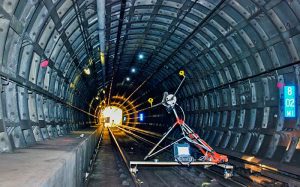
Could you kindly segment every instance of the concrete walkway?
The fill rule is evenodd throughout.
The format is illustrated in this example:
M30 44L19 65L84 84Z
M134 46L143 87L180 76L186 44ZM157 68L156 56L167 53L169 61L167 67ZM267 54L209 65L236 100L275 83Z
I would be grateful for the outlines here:
M54 139L37 142L37 144L27 148L14 150L16 152L0 154L0 186L7 187L18 187L22 186L27 187L63 187L61 186L71 187L82 186L85 173L86 166L90 159L89 157L95 148L89 146L92 140L92 136L95 136L95 131L77 131L77 132ZM85 134L84 138L80 138L80 134Z

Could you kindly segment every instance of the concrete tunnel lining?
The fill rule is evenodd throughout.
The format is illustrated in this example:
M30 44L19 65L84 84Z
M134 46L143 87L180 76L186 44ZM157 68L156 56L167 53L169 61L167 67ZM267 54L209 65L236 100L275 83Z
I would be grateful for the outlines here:
M144 103L150 96L160 101L162 92L175 90L181 79L177 75L179 70L184 69L187 75L187 80L178 94L178 99L186 112L188 123L210 144L220 152L245 160L255 158L262 164L297 175L299 171L299 139L300 109L294 119L283 118L283 90L280 85L297 85L297 105L299 109L300 81L300 68L299 63L300 37L300 2L295 0L173 0L106 0L105 31L106 46L105 51L105 66L101 65L98 49L99 42L96 0L32 0L28 1L14 0L2 0L0 4L0 74L1 78L0 121L0 152L9 152L16 151L76 129L95 125L99 102L104 101L130 108L128 120L136 116L130 117L130 112L137 111L146 107ZM162 109L147 112L154 117L148 118L147 125L140 123L140 128L161 132L168 128L168 117ZM91 75L87 76L82 73L85 67L90 67ZM40 67L44 59L50 61L47 67ZM139 125L135 119L127 124ZM139 60L139 54L143 54L144 58ZM134 66L136 73L130 72ZM130 81L126 81L126 77L130 77Z

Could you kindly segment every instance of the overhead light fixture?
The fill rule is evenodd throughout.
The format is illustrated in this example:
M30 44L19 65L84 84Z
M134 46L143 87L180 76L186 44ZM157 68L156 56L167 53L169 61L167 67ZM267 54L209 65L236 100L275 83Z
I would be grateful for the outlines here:
M74 83L70 83L70 88L73 88L71 89L75 88L75 84Z
M94 98L97 100L99 100L99 97L97 96Z
M130 77L126 77L126 81L130 81Z
M135 67L134 69L133 67L131 70L132 73L135 73L136 71Z
M142 122L144 121L144 113L139 113L139 121Z
M144 55L143 54L139 54L138 57L141 61L144 57Z
M86 75L90 75L90 73L91 73L89 68L87 67L83 69L83 70Z

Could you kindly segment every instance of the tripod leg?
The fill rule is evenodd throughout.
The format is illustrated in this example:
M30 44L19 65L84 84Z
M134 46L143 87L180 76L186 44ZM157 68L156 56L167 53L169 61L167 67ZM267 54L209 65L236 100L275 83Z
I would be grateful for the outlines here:
M187 138L186 136L187 141L189 138L192 142L199 150L204 155L205 155L207 161L213 162L218 164L220 163L224 163L228 162L228 157L225 155L220 154L214 151L213 148L208 145L204 140L200 138L198 134L193 131L188 125L184 123L182 126L185 131L187 132Z
M174 128L177 124L178 123L174 123L174 124L167 132L162 138L150 151L145 157L144 160L145 160L150 157L148 156L152 154L152 153L160 144L168 135Z
M147 156L150 157L151 157L166 149L178 142L184 139L186 137L183 137L179 139L172 143L168 145L153 153Z

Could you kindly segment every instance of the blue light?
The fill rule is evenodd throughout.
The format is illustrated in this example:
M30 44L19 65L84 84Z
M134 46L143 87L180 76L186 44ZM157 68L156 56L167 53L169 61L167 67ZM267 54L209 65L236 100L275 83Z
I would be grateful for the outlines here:
M296 116L296 107L295 86L284 86L284 117L291 118L297 117Z
M125 122L127 118L126 117L125 115L123 118L123 122Z
M143 54L139 54L138 57L141 61L144 57L144 55Z
M144 121L144 113L139 113L139 121L142 122Z

